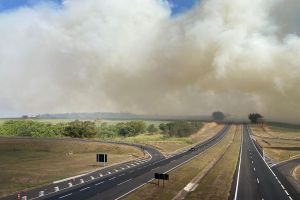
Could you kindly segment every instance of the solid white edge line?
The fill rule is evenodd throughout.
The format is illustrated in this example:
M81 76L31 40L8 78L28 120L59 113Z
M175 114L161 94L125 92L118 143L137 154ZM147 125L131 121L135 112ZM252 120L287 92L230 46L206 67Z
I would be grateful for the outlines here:
M243 142L244 132L244 128L242 125L242 134L241 138L242 138L241 140L240 151L239 166L238 171L237 182L236 187L234 200L238 199L237 198L238 189L239 185L240 172L241 164L242 154Z
M169 172L175 169L188 162L194 158L204 153L218 144L223 140L227 133L225 134L222 139L215 144L202 152L194 156L182 163L164 172L165 173ZM147 183L152 181L153 180L155 179L153 178L148 181L137 187L124 194L119 197L118 197L114 200L118 200L126 196L131 193L147 184ZM227 132L228 132L229 129L230 131L230 127L229 126L224 130Z
M250 139L257 152L268 168L274 176L276 179L276 176L274 172L273 171L266 162L263 158L261 154L259 152L251 137L250 138ZM251 132L252 134L252 132L251 128L247 125L247 129L250 131L248 131L249 137ZM280 181L277 182L280 183Z

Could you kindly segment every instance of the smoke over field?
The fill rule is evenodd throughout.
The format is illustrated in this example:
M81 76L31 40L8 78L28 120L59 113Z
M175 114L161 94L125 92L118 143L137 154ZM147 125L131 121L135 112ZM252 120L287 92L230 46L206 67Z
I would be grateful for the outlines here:
M62 8L46 3L29 8L24 8L13 11L0 13L0 112L8 114L26 112L32 113L82 111L126 111L150 114L207 114L217 109L237 115L245 115L251 112L260 112L268 118L293 122L300 122L300 36L300 1L296 0L203 0L186 13L172 17L170 6L166 1L152 0L65 0Z

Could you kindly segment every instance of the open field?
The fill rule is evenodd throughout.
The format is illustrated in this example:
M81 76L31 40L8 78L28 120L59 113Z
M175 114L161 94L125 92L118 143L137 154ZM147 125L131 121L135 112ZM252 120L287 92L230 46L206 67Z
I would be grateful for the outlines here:
M129 160L138 157L142 156L142 152L135 148L122 145L102 144L91 142L91 143L79 141L60 141L40 139L27 139L5 138L0 138L0 197L21 190L38 186L60 179L88 172L92 170L102 168L95 161L95 154L98 153L104 152L108 153L108 165Z
M294 169L292 174L295 179L300 183L300 165L299 165Z
M167 154L171 154L175 152L180 149L185 148L196 143L198 143L206 140L214 136L223 126L224 125L219 125L215 123L205 123L201 129L196 133L188 137L167 137L162 134L158 133L154 134L141 134L137 136L124 138L119 138L120 140L124 140L128 142L141 143L153 146L160 150L162 153Z
M104 120L87 119L81 121L93 121L95 122L97 126L99 126L103 123L107 123L109 125L114 125L118 123L133 121L135 120ZM31 120L39 122L50 123L52 124L65 123L71 122L77 119L29 119ZM167 123L171 121L167 121L151 120L137 120L139 121L143 121L145 122L147 126L151 124L153 124L158 127L158 125L162 123ZM8 121L8 119L0 119L0 124L4 122L4 121ZM17 118L16 120L18 120ZM21 118L20 120L22 120Z
M267 126L261 127L263 126L257 125L252 125L251 127L254 135L259 144L264 150L267 156L271 158L274 162L279 162L296 156L300 156L300 130L287 128L283 128L279 127L279 128Z
M165 182L165 188L159 187L155 184L156 181L147 184L125 198L127 200L140 200L142 195L144 200L151 199L151 200L160 199L172 199L182 189L196 176L203 172L206 166L210 164L217 156L223 153L227 145L231 143L236 131L236 127L232 127L229 134L227 134L223 140L215 146L205 152L206 153L201 154L187 163L174 170L169 173L170 177L170 180ZM232 171L229 170L230 172L223 182L220 181L213 184L219 184L218 188L223 191L224 195L228 193L230 189L231 182L235 168L232 165ZM235 138L235 142L239 147L239 140ZM240 134L236 134L236 138L240 138ZM233 157L238 157L236 153ZM202 195L200 199L204 198ZM224 183L226 185L220 185ZM230 158L237 161L236 159ZM221 179L223 177L218 177Z

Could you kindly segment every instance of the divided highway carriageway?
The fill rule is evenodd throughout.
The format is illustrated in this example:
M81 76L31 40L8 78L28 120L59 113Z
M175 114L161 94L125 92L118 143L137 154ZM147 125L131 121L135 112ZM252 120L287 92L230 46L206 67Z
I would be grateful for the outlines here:
M294 200L298 200L289 193L290 189L282 183L278 177L268 165L263 158L262 154L256 146L250 136L251 130L248 125L244 125L243 128L242 140L241 147L239 164L238 169L237 181L235 195L234 200Z
M93 200L108 200L121 199L135 190L152 181L155 173L166 173L184 164L206 150L212 147L222 140L228 131L230 127L229 125L225 125L215 136L202 143L195 145L193 151L189 150L184 151L170 157L164 157L152 150L146 149L149 153L151 159L135 164L120 165L118 168L108 173L99 173L95 174L87 180L82 181L76 184L68 185L66 183L64 187L56 188L56 190L43 196L27 197L27 200L32 199L42 200L43 199L47 199L77 200L84 200L88 199Z

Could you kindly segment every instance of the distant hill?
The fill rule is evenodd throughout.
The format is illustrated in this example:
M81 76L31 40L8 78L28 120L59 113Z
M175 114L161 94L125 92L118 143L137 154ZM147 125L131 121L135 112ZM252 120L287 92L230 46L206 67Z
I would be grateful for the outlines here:
M101 119L106 120L202 120L206 121L207 120L211 120L211 116L181 116L161 115L141 115L130 113L122 113L102 112L96 112L94 113L71 113L51 114L41 114L36 116L37 119L68 119L89 120Z

